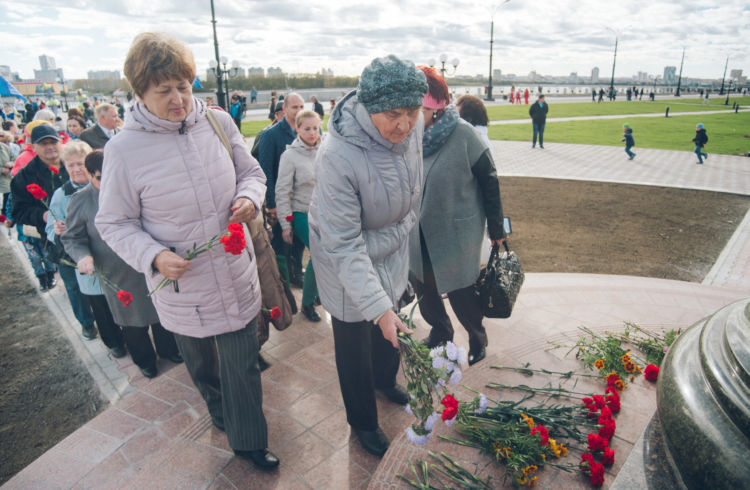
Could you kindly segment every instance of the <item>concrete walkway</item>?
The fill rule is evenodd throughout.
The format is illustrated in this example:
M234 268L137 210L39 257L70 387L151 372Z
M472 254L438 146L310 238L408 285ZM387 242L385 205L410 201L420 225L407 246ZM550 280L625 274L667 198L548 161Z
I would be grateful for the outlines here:
M329 315L316 325L299 316L290 328L282 332L274 331L261 352L274 365L263 373L264 408L269 424L270 447L283 460L280 469L269 473L259 472L250 463L233 457L224 435L212 426L205 407L183 365L159 364L160 375L152 380L144 379L130 361L109 359L99 341L85 342L72 322L67 302L48 294L49 307L59 309L60 323L91 371L95 379L103 376L103 392L113 405L12 478L3 488L261 488L294 489L385 488L404 487L394 475L408 472L408 462L421 455L421 450L407 443L402 433L411 421L402 409L378 398L378 407L383 429L394 442L382 461L363 451L346 423L334 362ZM621 329L624 321L636 322L647 328L684 328L721 307L750 294L750 211L702 284L637 277L577 274L528 274L512 317L507 320L486 320L490 341L487 361L466 370L465 384L481 391L486 380L516 382L521 380L490 370L492 364L516 365L527 361L539 366L566 366L580 370L580 365L563 352L547 351L548 342L571 343L582 324L601 331ZM620 148L551 144L544 150L532 150L526 142L493 142L501 175L602 181L680 187L750 195L750 169L747 158L715 155L702 166L695 165L692 153L641 149L635 161L628 162ZM610 485L655 409L654 387L638 379L624 396L614 446L618 453L616 465L608 470L605 485ZM549 468L539 473L542 488L572 488L586 485L577 474L558 475ZM444 450L466 462L489 463L475 452L435 443L426 449ZM457 327L455 342L468 346L464 330ZM418 338L427 334L426 324L417 314ZM566 462L577 463L575 454ZM496 472L495 464L484 471Z

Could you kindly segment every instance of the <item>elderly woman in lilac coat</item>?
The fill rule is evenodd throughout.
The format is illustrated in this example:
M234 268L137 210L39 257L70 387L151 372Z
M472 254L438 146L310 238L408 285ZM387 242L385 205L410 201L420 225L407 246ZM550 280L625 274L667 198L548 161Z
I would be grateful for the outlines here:
M194 244L203 244L226 231L229 224L251 222L261 207L266 190L264 173L245 145L243 138L229 115L219 111L211 113L218 124L217 130L210 123L207 106L190 91L196 72L192 53L182 42L161 33L142 33L135 37L125 61L124 72L137 98L127 114L123 130L107 143L96 226L105 242L129 265L144 275L151 291L165 278L174 282L151 295L163 327L173 333L190 374L206 402L215 427L226 431L229 443L237 456L251 460L257 466L266 469L276 467L280 462L268 449L267 424L263 413L256 320L262 303L251 237L245 228L246 252L236 255L225 253L221 245L188 261L183 258ZM228 137L232 154L222 143L218 131Z

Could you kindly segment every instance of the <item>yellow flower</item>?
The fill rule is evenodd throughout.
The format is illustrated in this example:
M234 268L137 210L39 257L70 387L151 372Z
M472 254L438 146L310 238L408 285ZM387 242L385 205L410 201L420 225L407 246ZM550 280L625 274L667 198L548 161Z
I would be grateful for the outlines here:
M631 353L627 353L623 355L621 359L622 359L623 364L624 364L631 361L630 354Z
M560 444L559 448L560 447L562 454L563 457L567 457L568 455L568 451L567 446L566 448L564 444Z
M619 379L614 382L614 386L619 392L623 391L625 387L624 382L620 379Z
M524 475L524 477L518 479L517 482L519 485L523 486L527 484L527 479Z
M524 421L525 421L529 428L529 430L533 429L535 426L535 424L534 419L522 413L521 416Z
M624 364L624 367L627 373L632 373L636 371L636 366L632 361L628 361L628 362Z
M533 487L538 480L539 478L538 476L534 476L530 481L528 485L529 487Z
M595 362L594 364L596 368L600 370L600 369L604 368L604 360L600 359L596 361Z

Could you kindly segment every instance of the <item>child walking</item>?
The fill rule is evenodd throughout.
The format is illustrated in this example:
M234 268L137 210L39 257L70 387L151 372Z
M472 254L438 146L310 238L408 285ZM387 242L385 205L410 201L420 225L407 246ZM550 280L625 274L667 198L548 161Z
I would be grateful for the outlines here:
M625 151L631 161L636 155L636 154L631 151L631 148L635 146L634 139L632 135L633 130L628 123L623 125L624 133L623 138L624 139L620 140L625 142Z
M708 137L704 128L703 123L698 123L696 127L696 135L691 141L695 143L695 147L694 152L697 156L698 160L697 164L703 164L703 159L708 157L707 153L703 152L704 147L708 141Z

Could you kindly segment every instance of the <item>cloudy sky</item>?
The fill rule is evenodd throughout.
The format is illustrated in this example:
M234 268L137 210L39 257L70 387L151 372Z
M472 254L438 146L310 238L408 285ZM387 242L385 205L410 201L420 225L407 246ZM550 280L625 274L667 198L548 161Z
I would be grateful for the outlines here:
M572 72L587 76L596 65L604 78L611 73L615 33L608 29L619 30L616 76L633 76L639 71L662 75L664 65L679 66L682 49L686 48L684 76L720 78L728 55L729 69L738 68L750 73L750 56L747 49L750 36L750 4L745 0L634 0L614 2L602 0L512 0L506 3L495 0L495 46L493 66L506 73L525 74L532 70L545 74L566 75ZM489 41L492 1L388 0L215 0L218 37L221 55L244 66L280 66L288 73L317 72L324 67L333 69L335 74L357 75L371 58L391 53L425 64L445 53L449 59L459 58L458 74L473 75L488 72ZM151 30L170 32L191 45L201 75L214 55L209 0L51 0L18 1L0 0L0 24L3 35L0 65L8 65L23 77L32 77L40 54L52 55L67 78L85 77L88 70L121 69L129 45L136 33Z

